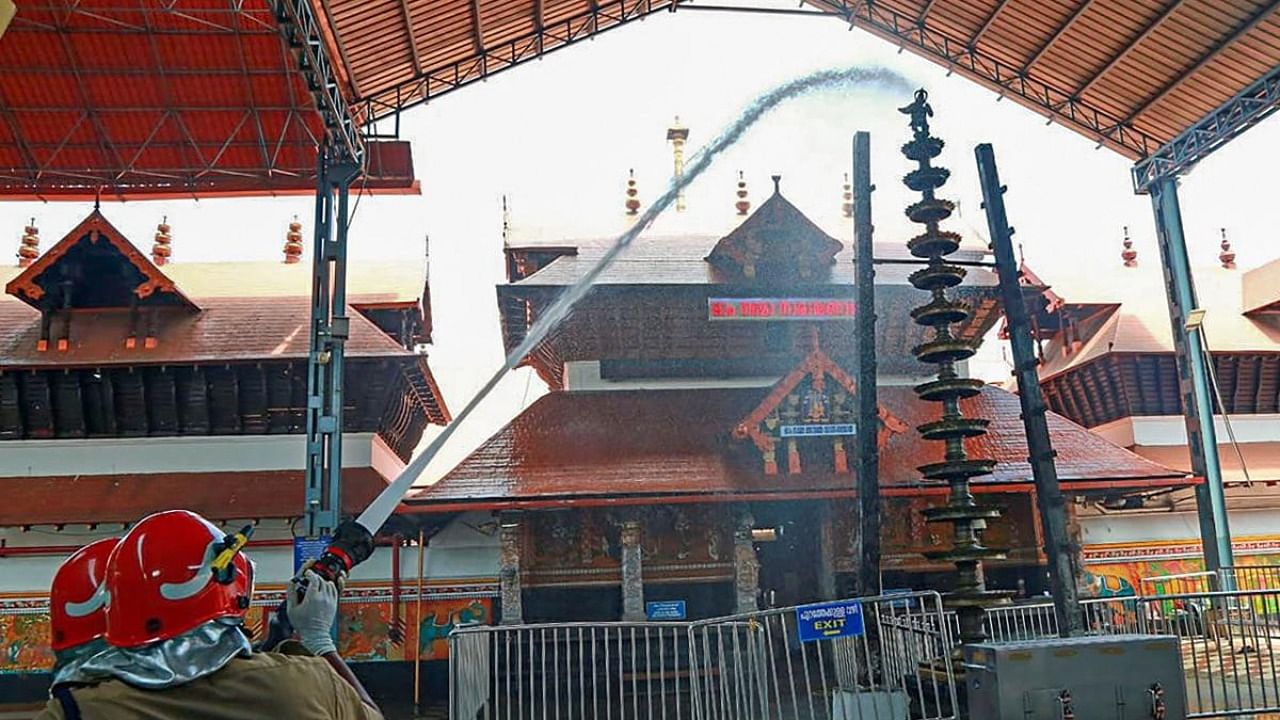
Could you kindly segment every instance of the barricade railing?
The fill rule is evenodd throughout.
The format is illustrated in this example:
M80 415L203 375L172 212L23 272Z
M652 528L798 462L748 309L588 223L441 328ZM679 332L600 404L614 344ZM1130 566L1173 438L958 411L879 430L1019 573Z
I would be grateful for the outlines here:
M467 658L482 657L488 664L483 669L462 668L451 672L457 683L450 698L450 717L456 720L477 718L513 720L597 718L603 720L629 720L643 718L694 718L690 704L689 624L648 622L644 623L574 623L477 627L460 629L450 635L450 652L464 651L463 657L451 656L451 665L467 663Z
M459 629L450 635L450 717L454 720L494 719L707 720L904 720L952 720L955 716L956 690L949 657L951 649L939 594L923 592L844 601L839 620L853 624L856 613L862 631L821 639L801 631L802 616L829 611L829 604L770 610L698 622L594 623L475 627Z
M1230 585L1220 584L1216 589L1220 590L1228 588L1238 590L1280 590L1280 566L1237 566L1223 568L1219 571L1224 581L1231 581Z
M1187 684L1189 717L1220 717L1280 713L1280 660L1275 656L1280 647L1280 589L1245 591L1190 593L1138 599L1139 632L1172 635L1179 638Z
M764 719L847 720L941 720L955 717L956 693L948 640L940 596L932 591L858 599L863 633L817 641L800 632L810 610L823 611L829 603L764 611L690 624L691 650L696 670L693 703L698 720Z
M1140 578L1139 582L1138 595L1144 597L1158 596L1178 594L1211 592L1220 590L1219 577L1215 572L1206 571L1146 577Z

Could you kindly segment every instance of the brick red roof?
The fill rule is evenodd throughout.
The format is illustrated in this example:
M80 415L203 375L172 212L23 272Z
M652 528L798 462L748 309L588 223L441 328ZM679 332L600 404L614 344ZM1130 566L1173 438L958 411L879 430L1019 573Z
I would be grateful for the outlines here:
M529 500L608 503L624 496L734 498L788 494L853 493L855 476L808 469L803 474L764 474L760 455L749 442L732 440L732 427L763 400L768 388L734 389L586 392L558 392L542 397L438 482L405 498L410 505L424 503L455 508L460 505L499 507ZM1156 480L1179 484L1186 475L1140 457L1056 415L1050 414L1060 477L1065 482L1117 481L1140 486ZM942 459L941 443L921 441L913 426L937 417L937 406L919 401L909 387L880 387L880 405L913 429L891 435L880 454L881 486L906 489L923 485L915 466ZM1031 481L1016 395L988 386L980 396L963 403L965 414L991 418L991 433L966 445L972 455L993 457L1000 462L995 473L976 482L1012 484Z
M66 367L129 364L159 364L305 358L309 349L310 300L305 297L195 298L202 309L199 313L166 313L157 318L157 347L150 349L124 347L130 324L129 312L117 310L75 312L71 324L69 348L65 351L38 351L41 323L39 313L14 300L0 302L0 367ZM357 312L350 312L351 328L345 351L349 357L369 357L414 356Z
M0 526L10 526L133 522L150 513L173 508L189 509L214 520L297 517L304 505L305 483L303 470L271 471L24 477L0 479L0 490L6 501L0 504ZM355 514L362 511L388 482L372 468L349 468L343 471L343 513Z

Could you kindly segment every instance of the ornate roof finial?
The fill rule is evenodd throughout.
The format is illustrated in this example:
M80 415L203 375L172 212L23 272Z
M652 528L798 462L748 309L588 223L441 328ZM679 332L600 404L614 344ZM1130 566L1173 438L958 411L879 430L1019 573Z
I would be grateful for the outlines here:
M781 175L772 175L771 178L774 184L774 194L780 194L780 187Z
M38 258L40 253L39 246L39 231L36 225L35 218L32 218L30 223L24 228L24 232L20 242L20 246L17 253L19 267L28 267Z
M677 183L683 183L684 161L684 146L689 134L689 129L681 124L678 116L676 116L672 125L667 130L667 139L672 143L673 159L673 176ZM686 203L682 186L677 192L675 203L676 212L683 212L686 208Z
M1221 238L1219 259L1224 269L1234 269L1236 266L1235 261L1236 253L1232 251L1230 242L1227 237L1225 228L1220 228Z
M1135 267L1137 264L1137 251L1133 249L1133 242L1130 237L1128 225L1123 227L1124 234L1123 245L1124 248L1121 254L1122 259L1125 267Z
M852 218L853 214L853 195L848 173L843 174L842 199L842 209L843 217L848 218Z
M301 232L302 226L295 215L292 222L289 224L289 228L283 250L285 264L295 264L300 262L303 249L303 237Z
M626 198L625 202L626 214L633 217L637 215L641 204L638 198L638 190L633 168L629 172L626 190Z
M738 176L736 196L738 198L735 205L738 215L743 216L747 215L750 209L751 204L748 195L747 185L742 171L739 171Z
M157 231L154 237L154 244L152 250L152 259L155 265L160 266L167 264L171 255L171 246L172 238L170 232L171 228L167 223L167 216L164 216L161 223L157 225Z

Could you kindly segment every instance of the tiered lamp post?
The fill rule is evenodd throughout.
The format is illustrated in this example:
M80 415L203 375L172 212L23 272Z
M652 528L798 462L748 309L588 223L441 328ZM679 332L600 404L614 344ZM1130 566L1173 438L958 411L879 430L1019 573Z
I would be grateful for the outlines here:
M993 472L995 460L969 457L964 446L965 439L985 435L989 420L963 417L959 401L979 395L984 384L981 380L960 377L955 366L973 356L981 340L955 337L951 327L972 317L967 303L947 298L947 291L961 284L966 274L964 267L946 262L945 258L960 249L960 234L939 229L939 224L951 215L955 204L934 194L950 177L947 169L930 165L943 149L943 140L930 136L928 118L933 115L925 90L918 90L912 104L900 110L910 116L913 139L902 146L902 153L919 166L904 177L905 186L921 194L921 200L905 209L910 220L925 226L925 230L907 243L911 254L928 262L908 278L914 287L932 294L929 302L912 310L914 322L932 330L932 337L912 350L919 361L937 366L937 378L917 386L915 390L923 400L942 404L941 418L917 427L923 438L945 443L944 461L920 466L924 479L948 482L950 490L947 504L924 511L930 523L950 523L953 528L951 548L926 554L930 559L951 562L957 567L954 587L945 596L946 605L958 612L961 642L980 642L986 638L984 627L985 608L1008 600L1008 593L986 590L982 561L1004 558L1004 551L982 546L980 531L987 521L1000 517L1000 509L978 506L971 491L970 479Z

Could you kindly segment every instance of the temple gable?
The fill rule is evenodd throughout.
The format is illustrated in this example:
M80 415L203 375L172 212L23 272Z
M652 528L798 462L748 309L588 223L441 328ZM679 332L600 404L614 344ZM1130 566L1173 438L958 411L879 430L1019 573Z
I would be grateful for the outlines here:
M827 279L836 256L843 248L841 243L824 232L780 194L776 186L779 178L775 176L775 193L737 228L718 241L706 259L726 280L770 284L823 281Z

